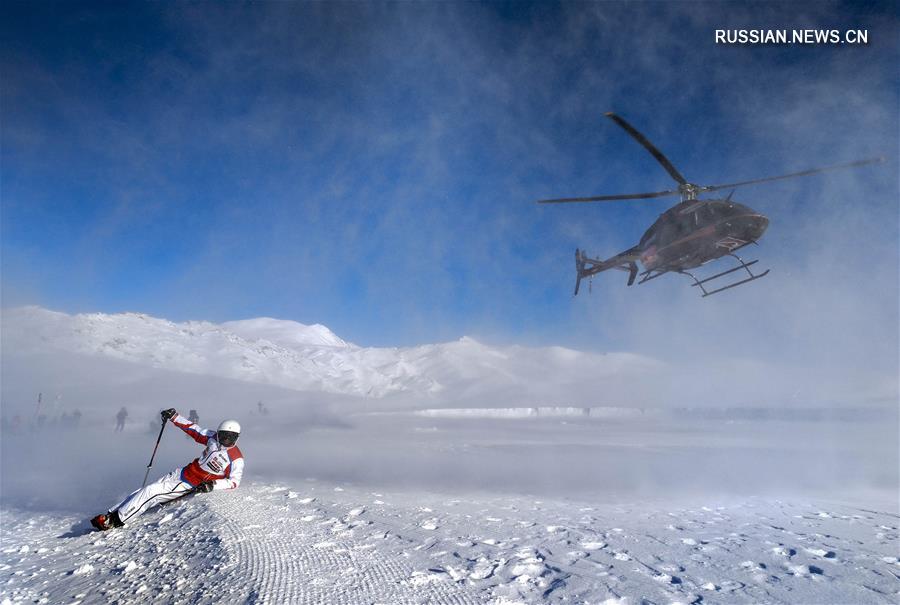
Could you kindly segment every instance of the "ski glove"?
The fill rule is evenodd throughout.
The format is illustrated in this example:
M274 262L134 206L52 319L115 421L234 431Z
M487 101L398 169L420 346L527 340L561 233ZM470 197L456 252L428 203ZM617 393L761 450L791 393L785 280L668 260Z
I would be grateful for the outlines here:
M177 411L173 408L169 408L161 412L162 421L165 422L177 415Z
M206 481L201 483L196 487L196 491L203 493L207 493L213 490L213 481Z

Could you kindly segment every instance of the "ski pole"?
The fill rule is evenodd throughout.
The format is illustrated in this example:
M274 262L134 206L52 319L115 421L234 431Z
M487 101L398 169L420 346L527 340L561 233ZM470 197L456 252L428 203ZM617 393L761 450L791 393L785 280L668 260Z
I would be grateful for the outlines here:
M142 483L142 488L145 487L148 475L153 463L154 458L164 430L167 423L167 421L163 420L159 435L150 460L149 464L147 466L147 470L144 479Z

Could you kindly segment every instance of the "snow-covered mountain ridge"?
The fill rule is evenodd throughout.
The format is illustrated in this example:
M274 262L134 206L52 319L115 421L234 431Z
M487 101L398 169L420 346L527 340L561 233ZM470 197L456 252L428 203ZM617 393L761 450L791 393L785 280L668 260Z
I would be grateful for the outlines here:
M237 335L250 340L258 340L263 339L285 347L308 346L306 345L341 347L356 347L342 339L325 326L319 324L307 325L293 321L264 317L253 319L225 322L221 327Z
M562 348L490 347L466 336L454 342L399 348L361 347L345 341L324 326L267 318L260 318L215 324L203 321L177 323L137 313L109 314L97 313L70 315L33 306L4 310L2 325L4 352L26 353L53 350L104 356L170 370L271 384L292 389L378 397L396 393L435 395L450 387L462 395L511 389L553 392L554 387L576 385L610 376L647 371L660 364L654 360L627 353L597 354Z

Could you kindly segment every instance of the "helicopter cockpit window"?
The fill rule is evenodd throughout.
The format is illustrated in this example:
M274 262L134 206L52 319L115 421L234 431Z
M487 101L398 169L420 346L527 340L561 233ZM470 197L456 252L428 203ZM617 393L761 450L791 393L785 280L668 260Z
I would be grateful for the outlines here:
M728 218L730 214L731 214L727 205L720 203L712 203L707 205L707 210L711 219L720 220Z

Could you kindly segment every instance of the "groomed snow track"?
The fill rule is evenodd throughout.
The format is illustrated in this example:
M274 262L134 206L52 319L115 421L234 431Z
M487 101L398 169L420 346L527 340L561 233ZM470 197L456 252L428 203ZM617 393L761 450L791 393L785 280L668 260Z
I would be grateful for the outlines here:
M277 488L262 488L270 494L280 492L284 499L275 506L271 500L255 497L210 500L209 507L219 519L218 529L238 585L245 587L228 596L232 602L273 603L354 605L358 603L438 603L460 605L478 602L460 586L448 583L417 585L409 581L416 569L406 551L384 547L394 540L391 533L372 521L363 519L363 508L340 511L333 505L326 507L308 498L299 499L294 492ZM248 524L227 522L236 518L253 521Z

